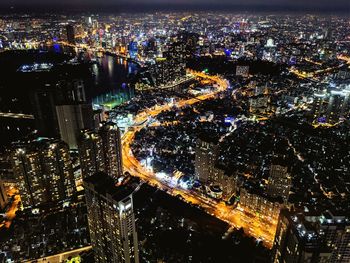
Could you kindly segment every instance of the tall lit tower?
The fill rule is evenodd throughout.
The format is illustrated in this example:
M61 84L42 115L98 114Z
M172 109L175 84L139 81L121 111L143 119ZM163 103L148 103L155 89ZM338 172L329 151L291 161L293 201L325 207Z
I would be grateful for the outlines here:
M347 216L336 216L328 211L323 212L318 215L314 213L310 215L299 213L292 213L287 210L282 210L279 218L275 237L271 262L276 263L286 262L287 263L299 263L308 262L312 263L327 262L337 263L350 262L350 250L349 246L350 238L350 225Z
M204 183L205 183L212 178L215 177L215 163L217 158L218 152L218 145L208 140L198 139L197 141L195 153L195 178Z
M103 122L97 132L90 130L86 130L82 131L79 143L79 152L83 178L86 178L99 171L103 171L115 180L119 178L123 175L122 158L121 137L120 130L117 125L111 122Z
M123 175L122 158L121 137L120 130L117 125L111 122L103 123L98 132L98 133L102 140L103 150L105 165L105 172L110 176L115 179L119 178Z
M288 172L288 167L276 164L272 164L270 170L270 174L268 180L268 186L267 190L269 195L273 197L282 197L285 203L286 202L287 202L289 197L289 193L291 186L292 180L290 175Z
M83 130L80 137L79 142L79 147L80 164L83 178L87 178L91 176L100 171L106 171L105 166L105 162L103 149L103 145L101 136L97 133L91 130Z
M138 243L133 207L133 194L135 187L128 185L124 185L116 186L112 177L104 173L100 172L88 178L84 179L84 184L88 214L88 219L90 235L95 257L95 262L100 263L139 263Z
M75 193L75 185L72 166L68 145L61 141L52 139L40 138L37 140L15 145L12 155L12 161L13 169L19 188L22 202L24 207L36 207L48 202L55 202L66 199Z

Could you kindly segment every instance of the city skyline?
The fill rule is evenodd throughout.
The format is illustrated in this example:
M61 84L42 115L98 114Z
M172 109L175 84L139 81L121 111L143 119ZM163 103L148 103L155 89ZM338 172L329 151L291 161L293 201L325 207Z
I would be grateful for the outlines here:
M133 12L116 12L102 0L99 7L83 6L82 1L61 2L63 9L59 10L52 2L41 6L38 1L30 7L12 7L0 19L0 262L121 263L165 262L178 263L258 262L263 263L349 263L350 257L350 37L348 14L333 15L334 10L346 11L347 3L319 1L307 4L300 1L267 1L263 6L257 7L258 1L221 1L208 11L203 10L214 5L214 1L152 1L145 6L146 1L141 0L128 4ZM235 3L253 12L232 12ZM292 13L302 9L314 14ZM278 13L277 9L292 12L288 14ZM256 12L260 8L269 12ZM202 11L192 11L198 6ZM98 12L108 7L108 12Z
M347 14L350 10L350 3L346 0L337 0L330 2L325 0L309 1L297 0L299 1L283 0L272 0L268 1L252 0L248 0L244 1L240 0L193 0L189 1L181 0L137 0L132 2L124 0L116 2L112 0L105 0L99 1L91 0L85 1L79 0L71 1L65 0L57 2L50 2L43 0L35 0L28 4L28 2L23 0L5 0L0 3L0 8L5 8L9 10L22 12L29 11L42 11L59 10L63 12L95 11L110 12L151 12L164 10L185 11L194 11L198 10L207 11L216 11L238 12L242 11L247 12L299 12L301 13L306 12L315 13L319 12L326 13L342 13ZM69 10L64 9L68 6L74 9Z

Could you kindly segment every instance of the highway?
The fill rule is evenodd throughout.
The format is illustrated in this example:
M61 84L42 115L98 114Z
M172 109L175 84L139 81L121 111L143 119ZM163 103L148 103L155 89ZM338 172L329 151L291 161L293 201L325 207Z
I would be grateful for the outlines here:
M153 186L163 190L172 195L177 197L181 196L181 199L188 203L200 206L204 211L236 228L243 227L245 233L258 239L262 240L264 244L267 248L271 248L273 243L277 222L271 218L262 218L240 207L235 209L231 206L227 206L224 202L220 202L205 196L198 192L191 190L182 188L177 185L172 185L161 178L157 178L156 174L142 166L138 160L134 156L131 149L131 145L137 132L142 129L147 127L149 117L155 117L163 111L170 110L172 105L166 104L160 106L158 105L152 108L144 110L135 116L134 123L142 123L125 133L122 139L122 151L124 170L128 172L132 175L140 178ZM195 104L197 102L213 98L220 92L226 90L229 86L229 82L218 76L210 76L200 72L189 71L189 73L199 78L210 80L216 83L216 89L209 93L200 95L195 98L179 100L174 105L179 108Z

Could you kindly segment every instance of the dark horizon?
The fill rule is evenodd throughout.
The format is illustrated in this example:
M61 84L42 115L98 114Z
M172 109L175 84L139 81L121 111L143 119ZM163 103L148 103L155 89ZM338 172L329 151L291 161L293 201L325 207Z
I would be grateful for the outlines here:
M334 14L350 14L350 3L338 3L343 1L339 1L336 3L322 4L293 4L289 3L275 4L237 4L225 3L224 1L219 3L184 3L172 3L168 4L164 3L142 3L138 2L130 3L110 4L105 2L99 3L101 4L91 3L83 4L63 2L59 4L50 4L44 3L28 4L22 3L18 4L0 3L0 11L4 13L22 13L31 12L35 13L52 12L73 13L84 12L122 13L121 12L131 13L167 11L180 12L187 11L191 12L202 11L225 12L235 13L235 12L258 13L297 13L302 14L311 13Z

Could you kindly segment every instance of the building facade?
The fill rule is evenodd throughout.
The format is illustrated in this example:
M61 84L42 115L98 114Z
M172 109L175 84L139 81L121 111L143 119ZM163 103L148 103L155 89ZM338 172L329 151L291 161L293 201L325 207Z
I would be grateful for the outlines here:
M316 263L344 263L350 261L350 227L349 220L344 216L334 216L329 211L316 215L305 215L302 213L293 213L286 210L282 210L278 223L274 242L272 263L300 263L305 262Z
M104 157L105 167L105 172L110 176L116 180L116 179L120 178L123 174L122 154L121 135L119 127L115 124L111 122L107 122L102 124L98 132L99 136L101 137Z
M262 218L273 220L277 220L279 216L280 211L283 206L282 201L278 199L268 197L261 193L256 192L252 190L249 190L244 187L240 189L240 204L243 208L248 210L251 212L256 213Z
M282 197L282 198L286 204L287 200L288 202L290 187L291 189L292 179L288 171L288 167L283 166L276 164L272 164L270 168L270 172L268 180L267 192L270 196L275 197Z
M123 185L115 186L114 181L111 177L104 173L100 172L88 178L84 179L84 184L88 214L88 219L90 235L95 257L95 262L100 263L139 263L138 244L133 207L133 197L134 187Z
M80 164L83 178L87 178L100 171L105 171L105 164L102 139L99 134L91 130L82 130L79 140L79 150Z
M218 145L208 141L202 139L198 139L196 144L195 157L195 175L196 179L203 183L207 183L210 179L215 177L215 165L219 151Z
M80 130L85 129L92 129L94 124L93 121L93 110L91 104L70 104L68 105L60 105L56 106L56 110L58 123L61 139L69 145L70 149L77 149L78 145L78 137L80 133Z
M68 145L61 141L53 139L39 138L37 140L15 145L12 154L12 162L13 170L19 189L23 206L24 208L37 207L49 202L55 202L66 199L72 196L76 191L71 160L70 157Z
M100 129L96 132L92 130L82 130L80 136L78 145L82 175L84 179L99 171L103 171L112 177L116 180L123 175L122 158L121 137L119 128L114 123L108 122L101 123Z

